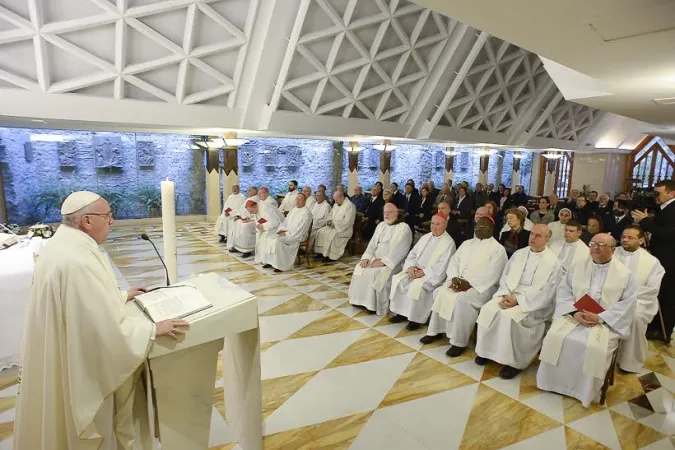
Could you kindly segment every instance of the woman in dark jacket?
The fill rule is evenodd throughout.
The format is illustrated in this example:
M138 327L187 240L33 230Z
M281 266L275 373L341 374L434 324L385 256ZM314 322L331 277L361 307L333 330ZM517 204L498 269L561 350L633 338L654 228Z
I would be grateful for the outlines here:
M512 208L506 211L506 222L509 226L510 230L501 234L499 241L504 247L509 258L518 250L527 247L529 244L529 240L530 232L524 229L525 218L525 214L516 208Z
M423 186L421 189L421 201L418 213L418 219L417 223L420 224L431 220L432 215L433 201L432 197L430 195L430 191L428 186Z

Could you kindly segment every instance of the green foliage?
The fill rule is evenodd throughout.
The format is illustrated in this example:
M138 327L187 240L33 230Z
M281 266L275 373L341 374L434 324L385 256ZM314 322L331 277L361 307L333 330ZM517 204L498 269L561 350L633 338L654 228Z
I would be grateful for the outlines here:
M131 206L130 203L131 197L124 187L117 188L102 186L98 188L97 193L103 197L109 204L114 218L121 218L126 217Z
M153 215L152 210L156 211L161 209L162 200L161 199L161 191L159 187L150 185L146 185L138 188L136 192L136 198L141 209L149 216Z
M56 186L48 185L41 191L36 194L32 199L33 204L30 210L34 213L28 218L28 223L44 222L49 221L58 221L60 218L60 207L65 199L73 190L65 186Z
M591 192L590 185L588 184L586 184L582 186L581 194L587 198L588 198Z

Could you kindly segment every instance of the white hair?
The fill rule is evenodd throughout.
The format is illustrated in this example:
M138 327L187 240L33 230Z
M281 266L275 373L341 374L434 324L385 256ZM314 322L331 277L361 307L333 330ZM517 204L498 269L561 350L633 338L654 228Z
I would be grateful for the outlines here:
M68 214L62 215L62 224L69 226L73 228L79 228L82 217L86 215L91 213L94 208L96 201L72 213Z

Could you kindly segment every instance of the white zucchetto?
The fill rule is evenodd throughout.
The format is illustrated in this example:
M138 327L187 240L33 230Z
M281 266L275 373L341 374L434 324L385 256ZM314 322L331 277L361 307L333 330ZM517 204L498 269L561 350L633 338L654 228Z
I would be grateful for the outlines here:
M71 214L91 204L101 198L101 195L88 191L78 191L70 194L64 201L61 208L61 214L64 215Z

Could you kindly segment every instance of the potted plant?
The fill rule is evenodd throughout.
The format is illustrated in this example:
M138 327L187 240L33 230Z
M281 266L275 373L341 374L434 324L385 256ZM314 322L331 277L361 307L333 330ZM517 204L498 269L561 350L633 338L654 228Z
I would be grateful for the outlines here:
M160 188L149 185L138 187L137 194L138 202L141 208L147 212L147 217L161 217L161 206L162 202L161 197L161 193Z

